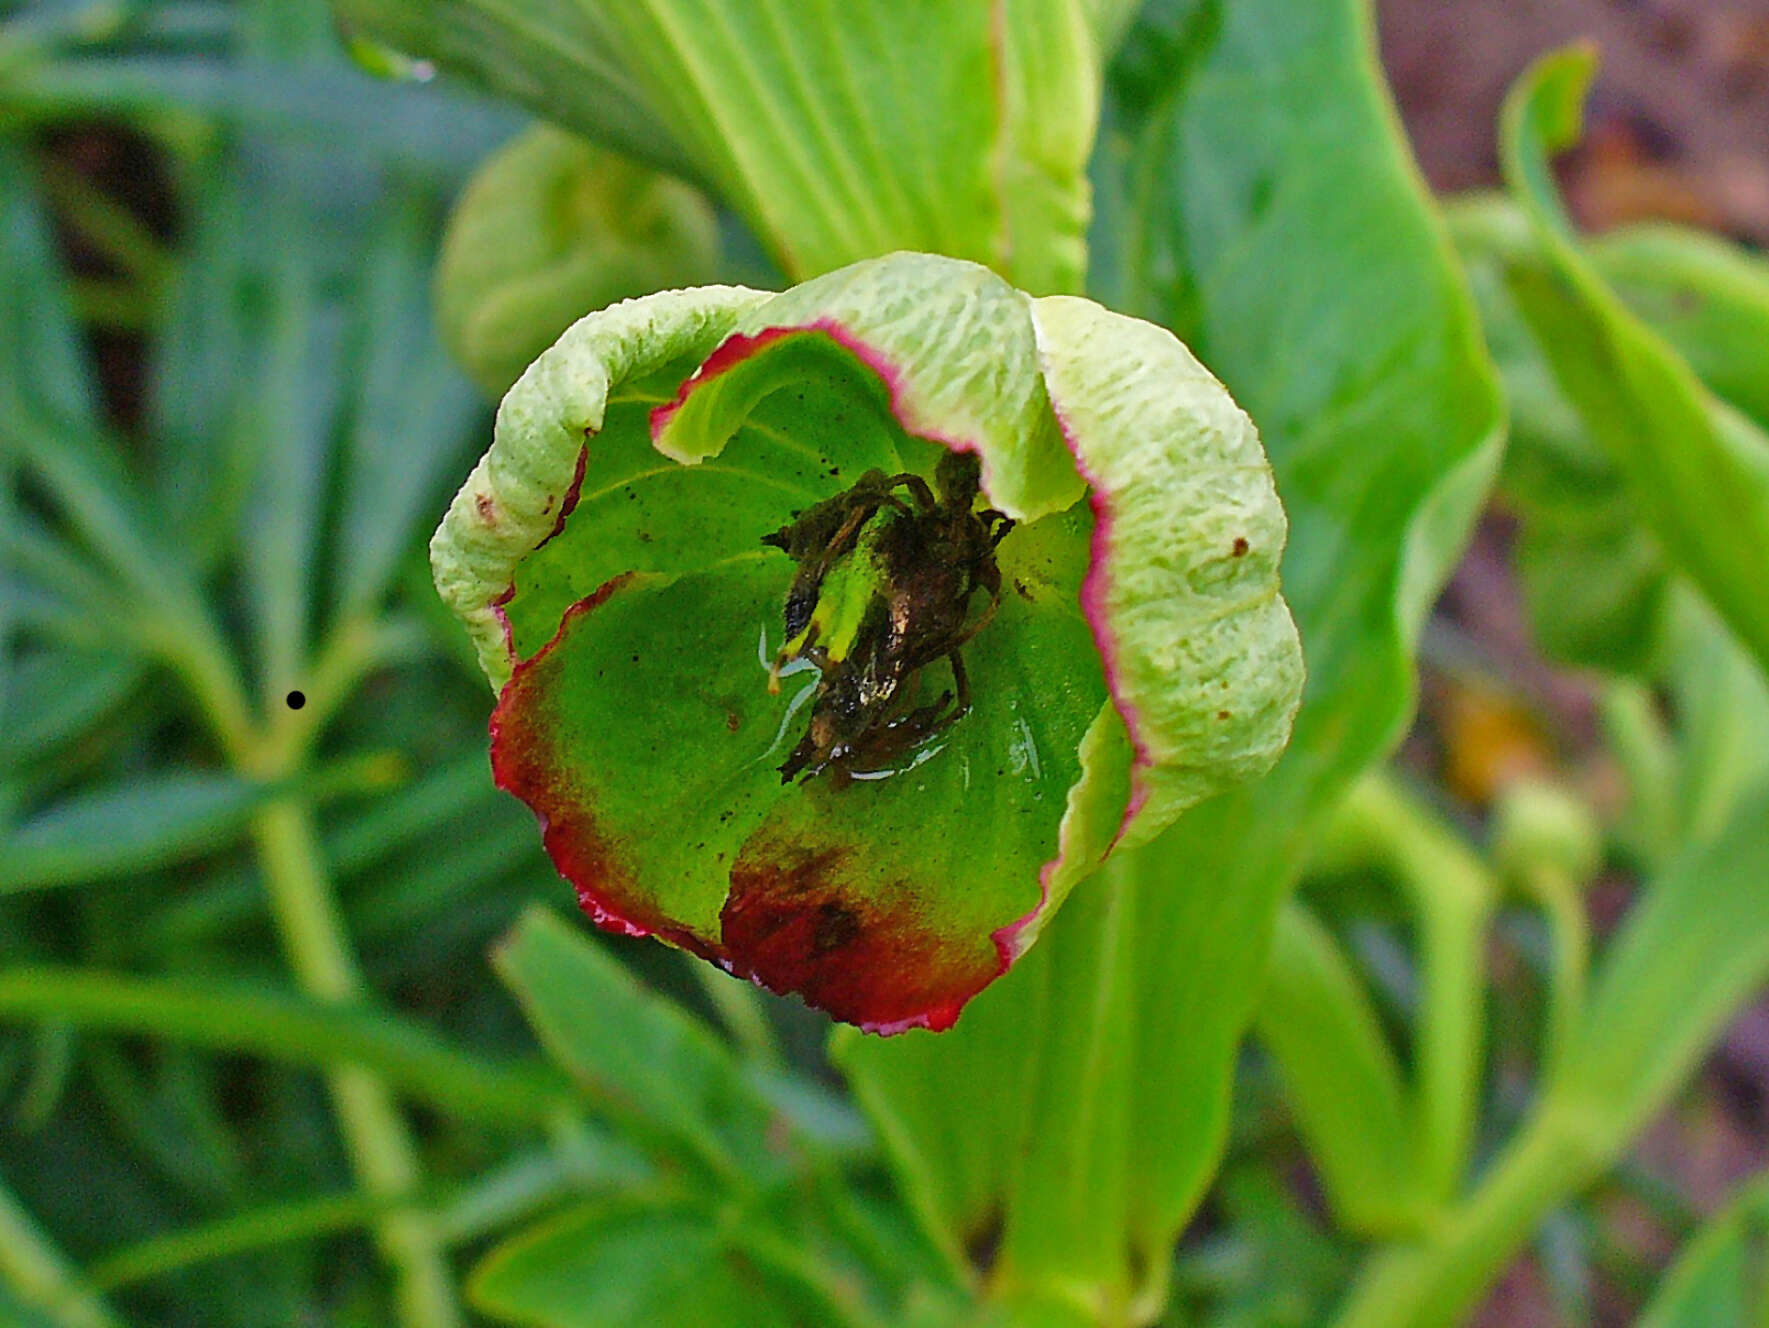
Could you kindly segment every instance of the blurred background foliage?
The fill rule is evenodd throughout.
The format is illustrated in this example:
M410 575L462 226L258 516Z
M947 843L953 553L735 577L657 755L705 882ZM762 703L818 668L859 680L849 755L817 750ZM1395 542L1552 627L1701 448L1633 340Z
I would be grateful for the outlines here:
M594 936L575 919L526 812L487 779L484 682L430 587L422 542L490 431L490 398L577 312L654 288L716 279L774 286L770 244L701 192L545 126L292 0L45 0L0 12L0 1321L24 1324L930 1324L1077 1320L975 1303L1005 1236L987 1212L956 1242L922 1210L901 1139L880 1136L826 1057L824 1020L657 946ZM1759 983L1769 811L1769 694L1743 637L1753 609L1711 586L1762 570L1750 549L1691 559L1644 515L1601 400L1555 352L1621 324L1661 363L1688 362L1678 406L1724 437L1769 426L1769 279L1759 255L1688 227L1632 226L1556 251L1552 202L1532 193L1526 126L1513 125L1509 197L1462 197L1447 214L1508 399L1511 438L1494 503L1422 634L1422 712L1392 769L1360 783L1331 816L1314 790L1303 887L1280 908L1281 868L1262 897L1278 913L1269 986L1246 958L1246 1009L1220 1033L1238 1068L1223 1164L1201 1130L1186 1235L1137 1318L1224 1325L1409 1322L1405 1290L1464 1263L1463 1299L1491 1324L1739 1324L1762 1321L1763 1186L1725 1196L1769 1160L1769 1016L1756 1007L1697 1070L1720 1021ZM1175 109L1224 5L1156 1L1106 71L1091 282L1105 300L1175 324L1250 402L1277 447L1353 436L1355 413L1313 429L1306 384L1278 372L1300 349L1260 340L1243 235L1266 223L1272 176L1207 198L1198 146L1244 131L1229 47L1222 102ZM1625 57L1565 183L1587 226L1670 217L1762 242L1769 226L1721 113L1666 101ZM1561 33L1469 6L1456 34L1427 3L1385 7L1389 62L1440 185L1499 185L1496 90ZM1747 121L1769 82L1769 29L1671 3L1612 41L1737 82L1731 113ZM1318 746L1334 795L1401 720L1411 643L1389 602L1385 634L1332 638L1393 662ZM1408 79L1453 64L1472 145ZM1487 455L1476 399L1444 390L1463 458ZM1483 1204L1531 1214L1527 1248L1482 1237ZM1338 484L1331 473L1292 512L1319 532ZM1330 174L1292 207L1365 206ZM1610 964L1586 983L1588 960L1639 896ZM1131 7L1102 6L1102 32L1123 35Z

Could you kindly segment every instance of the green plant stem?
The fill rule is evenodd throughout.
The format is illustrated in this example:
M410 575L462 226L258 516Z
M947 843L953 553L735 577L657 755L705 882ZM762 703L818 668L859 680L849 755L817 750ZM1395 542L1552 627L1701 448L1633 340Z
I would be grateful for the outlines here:
M1500 891L1492 872L1455 831L1389 773L1377 773L1356 786L1337 815L1332 837L1338 854L1357 854L1390 870L1406 894L1418 921L1422 993L1415 1049L1414 1118L1418 1185L1421 1198L1430 1203L1448 1202L1461 1182L1473 1134L1484 1047L1484 947L1486 930Z
M358 1228L383 1217L395 1201L372 1195L344 1194L275 1205L229 1216L219 1221L157 1237L108 1254L91 1265L90 1279L105 1290L164 1276L206 1261Z
M273 704L267 724L254 724L236 666L211 621L199 606L167 641L166 656L196 695L226 753L241 771L274 782L299 772L315 735L360 678L383 657L387 644L376 620L355 617L340 625L319 652L311 672L314 703L310 710L294 711ZM287 795L268 802L253 818L252 827L273 918L297 980L308 993L326 1001L354 1004L367 994L327 875L309 801ZM348 1065L329 1071L327 1077L346 1150L365 1193L375 1199L416 1201L422 1178L415 1146L386 1084L370 1070ZM376 1223L377 1243L396 1271L399 1318L405 1328L456 1328L462 1321L443 1239L433 1217L415 1207L393 1208Z
M308 807L293 799L276 799L254 816L253 828L272 909L292 967L302 986L317 997L342 1002L362 999L366 989L349 948L332 890L323 870L320 846ZM382 1198L415 1198L422 1179L414 1145L387 1087L367 1070L348 1066L330 1072L328 1080L347 1150L364 1192ZM430 1214L411 1209L392 1211L377 1223L379 1245L397 1270L400 1319L407 1328L450 1328L461 1323L452 1277L440 1235Z
M1525 885L1542 909L1548 924L1551 946L1548 1001L1538 1075L1542 1082L1553 1082L1570 1052L1582 1016L1589 963L1589 927L1580 883L1553 868L1541 867L1526 874Z
M1645 892L1610 945L1547 1088L1534 1111L1468 1196L1422 1238L1374 1253L1337 1319L1337 1328L1434 1328L1459 1322L1548 1212L1598 1179L1680 1087L1734 1012L1757 992L1769 971L1769 894L1762 889L1763 864L1769 863L1769 790L1766 784L1741 802L1727 828L1712 841L1687 847Z
M190 604L175 612L168 610L147 642L183 680L225 753L236 766L242 766L253 743L254 724L246 690L234 660L214 622L200 604Z
M285 706L280 696L269 698L270 714L261 738L247 745L240 758L245 770L262 778L277 778L291 773L300 766L312 739L352 694L359 680L405 648L405 634L369 617L352 617L339 622L316 652L309 666L302 671L306 705L298 711Z
M1649 688L1640 682L1622 680L1611 683L1600 696L1600 717L1610 747L1622 767L1628 785L1630 801L1628 823L1630 843L1654 865L1669 853L1676 838L1677 776L1676 757L1672 741Z
M4 1187L0 1185L0 1274L16 1295L60 1328L120 1328L120 1323L99 1295L84 1283L76 1269L41 1231L32 1217Z
M1607 1162L1606 1150L1583 1139L1577 1113L1562 1109L1543 1109L1500 1156L1469 1200L1453 1210L1427 1240L1387 1248L1371 1260L1335 1321L1335 1328L1414 1328L1458 1322L1514 1255L1520 1242L1558 1203L1595 1180Z
M14 1016L69 1028L87 1028L178 1041L230 1052L246 1052L295 1064L329 1067L345 1061L371 1067L380 1078L446 1112L498 1125L544 1126L573 1108L572 1088L564 1076L537 1063L489 1062L453 1048L409 1020L353 1007L330 1010L319 1002L246 987L118 975L89 969L15 964L0 971L0 1018Z

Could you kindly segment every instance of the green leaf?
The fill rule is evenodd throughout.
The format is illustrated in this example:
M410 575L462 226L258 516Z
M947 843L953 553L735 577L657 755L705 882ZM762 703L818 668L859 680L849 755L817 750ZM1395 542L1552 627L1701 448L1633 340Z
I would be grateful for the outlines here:
M1617 228L1589 244L1591 262L1630 310L1676 349L1713 393L1751 417L1761 428L1769 429L1769 377L1762 369L1762 348L1769 336L1769 261L1720 237L1687 228L1661 223Z
M244 590L266 693L279 696L300 683L314 621L314 599L327 493L337 448L336 423L347 375L342 370L344 314L330 296L330 269L336 250L319 215L320 202L299 187L293 171L281 171L257 197L250 194L253 239L245 277L261 289L261 320L243 362L236 367L233 427L252 440L255 456L242 522L252 533L238 544Z
M17 966L0 970L0 1016L152 1035L225 1051L250 1052L298 1064L324 1067L355 1065L370 1069L388 1082L442 1108L492 1122L548 1123L572 1108L569 1089L562 1079L537 1065L489 1063L449 1047L419 1025L388 1013L356 1008L238 984L127 977L94 971Z
M1484 964L1488 923L1499 898L1498 882L1460 838L1392 778L1372 773L1341 801L1325 832L1335 870L1373 869L1391 880L1416 941L1418 990L1404 1077L1369 993L1331 935L1302 902L1293 902L1280 915L1268 983L1255 1027L1276 1062L1290 1102L1339 1224L1351 1231L1395 1237L1429 1227L1462 1190L1478 1117L1484 1048Z
M1120 1177L1090 1176L1087 1189L1123 1195L1115 1214L1089 1204L1073 1223L1051 1193L1006 1215L1009 1239L995 1273L1001 1283L1063 1281L1130 1294L1131 1269L1164 1267L1171 1243L1199 1200L1222 1148L1236 1048L1256 1006L1278 906L1318 820L1358 770L1387 750L1410 714L1412 649L1425 609L1458 553L1497 459L1498 399L1470 302L1385 103L1364 5L1242 0L1218 5L1156 5L1142 16L1115 69L1123 136L1101 147L1123 170L1126 288L1150 292L1136 310L1169 322L1248 410L1264 438L1291 523L1282 581L1307 650L1309 678L1291 747L1270 776L1190 810L1169 832L1082 893L1113 885L1131 926L1076 925L1076 956L1039 956L1064 944L1064 921L944 1039L838 1040L835 1047L918 1212L951 1253L994 1231L1022 1176L1124 1137ZM1096 1064L1123 1066L1110 1111L1074 1118L1069 1090ZM1093 1018L1104 1020L1084 1045L1054 1056L1045 1031ZM1130 997L1100 1005L1116 965L1130 973ZM1111 1221L1113 1248L1086 1225Z
M1769 679L1707 604L1685 587L1675 600L1670 615L1663 679L1676 715L1676 800L1673 843L1707 842L1724 827L1741 797L1769 776Z
M344 65L311 59L304 65L228 62L191 55L130 54L69 56L10 70L0 100L9 115L46 120L126 116L162 117L171 110L218 118L241 128L272 131L283 141L304 141L325 149L348 143L353 162L369 156L424 167L445 177L462 175L519 126L520 118L484 100L412 85L390 85Z
M516 20L477 3L423 4L402 0L346 0L335 7L346 24L385 42L403 56L425 56L438 60L491 90L507 95L621 152L670 172L692 172L690 159L655 116L642 87L643 72L623 52L603 15L560 0L534 6Z
M140 683L143 670L139 661L110 654L43 648L20 653L13 664L0 708L0 766L39 760L89 730L121 705Z
M299 1242L367 1226L401 1202L391 1196L351 1193L290 1201L243 1212L191 1229L170 1233L106 1255L93 1264L89 1275L95 1286L102 1290L165 1276L192 1265L286 1243Z
M1747 1325L1763 1323L1769 1314L1769 1282L1766 1278L1765 1256L1769 1233L1769 1185L1760 1177L1720 1214L1707 1221L1684 1248L1637 1321L1637 1328L1707 1328L1711 1325Z
M1502 198L1479 196L1457 201L1450 210L1453 233L1468 265L1492 349L1504 375L1513 429L1501 486L1525 520L1515 556L1536 639L1556 658L1624 674L1653 676L1662 669L1672 576L1658 542L1644 525L1625 481L1558 384L1542 347L1512 296L1510 270L1542 266L1541 246L1524 212ZM1769 270L1762 261L1714 237L1665 224L1614 231L1587 246L1588 261L1630 309L1687 359L1712 392L1767 424L1769 405L1760 368L1760 342L1769 332Z
M1573 665L1622 674L1650 673L1661 649L1667 598L1672 584L1657 541L1638 525L1630 506L1613 504L1593 511L1563 508L1559 518L1530 519L1516 542L1514 558L1535 639L1547 655Z
M733 1053L703 1024L663 997L651 993L605 950L553 915L538 908L530 911L495 953L495 964L553 1058L633 1130L663 1137L731 1185L745 1186L776 1165L764 1139L773 1113L743 1075Z
M0 140L0 419L31 415L90 430L97 422L98 412L86 356L70 310L67 290L28 161L14 143Z
M991 8L964 0L924 0L904 6L767 1L735 7L710 0L602 0L586 5L547 4L515 16L481 0L340 0L344 16L400 49L437 58L595 141L714 187L751 225L790 276L801 279L899 248L937 252L990 264L1016 284L1039 294L1079 289L1083 272L1088 204L1085 176L1098 105L1099 39L1123 24L1123 5L1075 0L1007 0Z
M18 824L0 831L0 894L144 873L174 862L229 846L241 837L252 813L276 790L232 775L195 771L166 770L145 776L131 776L110 786L87 787Z
M718 244L715 216L703 196L691 187L551 126L538 124L509 143L480 167L453 209L436 273L438 319L451 351L488 393L500 397L532 361L584 312L661 289L702 284L712 279Z
M472 389L446 358L430 313L430 276L437 225L433 200L420 196L381 209L361 259L360 290L353 312L351 369L354 388L348 407L343 481L334 546L338 551L333 607L337 618L376 610L452 477L468 421L475 419Z
M740 1328L777 1328L844 1323L825 1303L756 1263L705 1215L689 1207L617 1201L582 1207L518 1235L492 1251L473 1273L468 1291L478 1308L502 1321L537 1328L619 1328L642 1323L720 1324Z
M14 1294L23 1302L22 1312L34 1316L24 1322L28 1328L41 1324L59 1328L116 1328L121 1322L94 1290L87 1286L68 1257L45 1235L32 1215L26 1211L6 1188L0 1186L0 1311L7 1311Z
M1711 395L1677 354L1623 305L1580 251L1559 203L1549 171L1549 155L1576 142L1586 90L1596 67L1593 53L1582 48L1544 58L1526 75L1506 105L1503 154L1508 182L1532 223L1541 261L1516 265L1508 274L1513 293L1565 391L1628 485L1636 509L1671 563L1691 577L1761 662L1769 664L1769 609L1764 605L1757 550L1769 546L1769 434Z
M1342 1225L1353 1231L1376 1233L1408 1228L1414 1216L1405 1210L1413 1195L1414 1133L1407 1087L1367 991L1332 935L1303 904L1293 902L1280 913L1274 936L1269 984L1259 1009L1257 1036L1279 1064L1289 1102Z

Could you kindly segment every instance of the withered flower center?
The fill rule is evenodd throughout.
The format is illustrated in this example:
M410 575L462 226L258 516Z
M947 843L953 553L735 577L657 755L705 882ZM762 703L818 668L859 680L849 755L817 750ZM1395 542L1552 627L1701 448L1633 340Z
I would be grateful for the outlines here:
M979 464L972 454L947 452L936 469L933 488L919 474L870 471L847 490L813 506L761 541L788 554L797 566L784 603L785 641L774 661L770 685L776 688L781 667L802 658L820 671L807 730L779 769L784 783L828 769L837 781L894 767L914 746L958 721L970 708L971 694L960 648L989 622L1001 602L1001 578L994 551L1015 523L998 510L978 510ZM929 703L914 705L916 674L941 658L949 663L953 684ZM990 597L982 611L972 614L972 603L978 589Z

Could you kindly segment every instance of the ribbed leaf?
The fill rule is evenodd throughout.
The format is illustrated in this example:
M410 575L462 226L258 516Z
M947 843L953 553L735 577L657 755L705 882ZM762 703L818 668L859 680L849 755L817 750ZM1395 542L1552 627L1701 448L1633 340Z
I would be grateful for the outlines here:
M520 16L482 0L340 0L343 14L401 49L438 58L594 140L712 186L752 225L787 274L798 279L901 248L980 260L1035 294L1078 290L1084 268L1088 199L1084 175L1097 113L1100 39L1123 25L1123 5L1075 0L918 0L903 4L844 4L837 0L615 0L525 7Z

